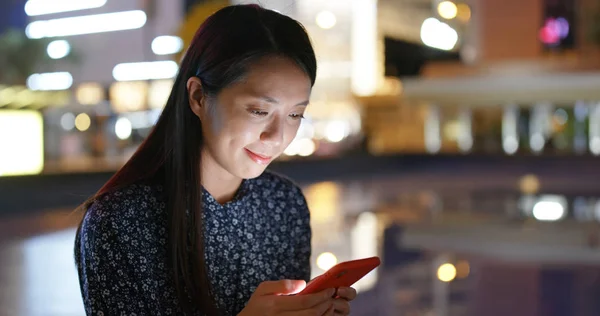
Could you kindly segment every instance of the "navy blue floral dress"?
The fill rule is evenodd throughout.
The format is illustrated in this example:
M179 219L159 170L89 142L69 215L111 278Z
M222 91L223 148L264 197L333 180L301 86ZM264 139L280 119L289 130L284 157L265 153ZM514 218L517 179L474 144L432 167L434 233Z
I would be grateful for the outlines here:
M161 186L137 184L104 196L92 204L83 220L81 230L76 240L75 255L85 309L88 315L179 315L181 311L167 266L167 215ZM299 187L282 177L266 171L261 177L243 181L242 186L233 201L220 205L207 191L203 193L206 246L205 256L208 266L208 271L217 304L224 315L235 315L241 311L258 285L263 281L286 279L310 279L311 230L309 213L305 199Z

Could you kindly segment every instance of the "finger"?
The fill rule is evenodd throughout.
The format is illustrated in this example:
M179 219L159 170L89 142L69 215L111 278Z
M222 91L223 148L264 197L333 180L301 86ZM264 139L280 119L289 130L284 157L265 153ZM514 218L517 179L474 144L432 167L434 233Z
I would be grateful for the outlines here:
M341 299L335 299L333 303L334 310L336 314L345 315L349 315L350 311L350 304L347 300L343 299L339 298Z
M350 287L340 287L339 289L338 287L337 293L336 293L338 297L351 301L355 299L357 295L357 291L354 288Z
M331 302L335 289L327 289L313 294L291 296L287 296L279 297L276 302L278 310L287 311L297 311L309 309L314 307L325 302Z
M327 316L334 316L335 314L335 310L333 304L329 307L329 309L322 315Z
M296 293L302 290L306 286L306 282L302 280L280 280L278 281L267 281L260 283L260 284L255 291L255 294L262 296L267 295L272 295L291 294Z
M329 299L309 309L305 310L300 313L300 315L304 316L323 315L334 315L334 312L333 299L329 298Z

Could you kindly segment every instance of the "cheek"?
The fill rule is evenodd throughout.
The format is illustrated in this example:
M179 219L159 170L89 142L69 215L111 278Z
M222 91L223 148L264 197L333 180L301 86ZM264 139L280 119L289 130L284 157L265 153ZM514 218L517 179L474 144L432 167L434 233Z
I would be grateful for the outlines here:
M262 126L258 124L254 124L246 119L240 120L232 120L227 123L227 128L225 129L225 133L229 141L228 147L241 148L259 140L262 130Z
M284 140L282 151L283 150L288 147L291 142L293 141L297 134L299 129L300 124L296 124L291 124L287 126L286 127L284 131L284 136L283 140Z

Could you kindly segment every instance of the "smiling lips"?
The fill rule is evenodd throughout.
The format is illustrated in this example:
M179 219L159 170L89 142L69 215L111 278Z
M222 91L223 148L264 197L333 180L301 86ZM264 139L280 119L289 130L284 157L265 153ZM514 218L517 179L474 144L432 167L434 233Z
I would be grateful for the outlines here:
M256 153L246 148L244 148L245 151L250 158L257 163L263 165L267 165L271 162L272 158L273 157L264 156Z

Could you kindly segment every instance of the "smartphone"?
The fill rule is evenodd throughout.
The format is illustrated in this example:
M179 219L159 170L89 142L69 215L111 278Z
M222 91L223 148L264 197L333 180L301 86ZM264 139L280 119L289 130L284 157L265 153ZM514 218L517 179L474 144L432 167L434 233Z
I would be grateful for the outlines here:
M329 288L349 287L362 278L371 271L380 265L380 261L379 257L372 257L368 258L343 262L336 265L323 274L315 278L309 282L304 290L296 295L303 295L316 293Z

